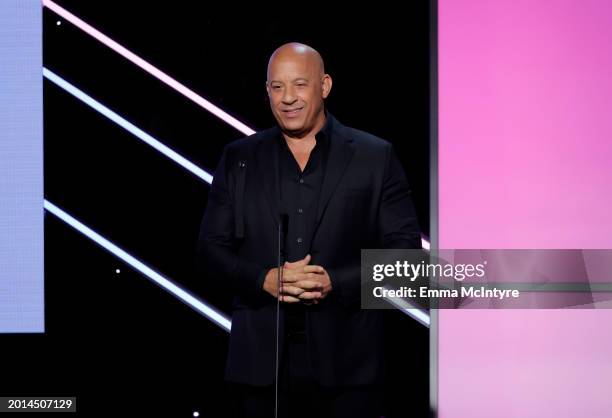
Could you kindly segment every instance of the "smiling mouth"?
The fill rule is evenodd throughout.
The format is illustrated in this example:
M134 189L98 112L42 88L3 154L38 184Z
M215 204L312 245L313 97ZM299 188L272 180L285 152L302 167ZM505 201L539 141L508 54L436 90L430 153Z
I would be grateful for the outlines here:
M294 117L298 115L299 113L303 108L296 108L298 109L282 110L282 112L288 117Z

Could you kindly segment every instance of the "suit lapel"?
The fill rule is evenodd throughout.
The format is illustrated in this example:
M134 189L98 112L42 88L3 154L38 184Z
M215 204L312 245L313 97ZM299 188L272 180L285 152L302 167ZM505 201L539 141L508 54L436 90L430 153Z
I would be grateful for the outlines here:
M330 200L348 166L352 158L354 151L354 145L352 140L347 138L340 134L340 130L337 126L334 133L330 139L330 146L326 164L325 173L321 189L319 200L317 207L317 216L313 233L316 234L316 232ZM333 123L339 125L337 121Z

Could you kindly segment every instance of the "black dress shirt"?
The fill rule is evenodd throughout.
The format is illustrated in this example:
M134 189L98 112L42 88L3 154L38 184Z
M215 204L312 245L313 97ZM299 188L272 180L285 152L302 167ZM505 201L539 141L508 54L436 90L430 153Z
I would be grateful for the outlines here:
M317 209L328 153L331 129L331 118L327 118L325 125L316 135L316 144L311 153L303 171L302 171L287 144L282 134L278 136L279 146L279 178L281 207L288 216L288 224L285 243L285 260L291 262L302 259L309 253L315 227ZM305 311L308 307L301 303L286 303L284 307L286 314L286 328L288 332L292 333L305 331Z

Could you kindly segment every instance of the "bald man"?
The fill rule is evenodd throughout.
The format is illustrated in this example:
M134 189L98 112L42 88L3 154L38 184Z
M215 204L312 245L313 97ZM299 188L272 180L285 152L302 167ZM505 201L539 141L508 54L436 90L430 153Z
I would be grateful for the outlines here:
M378 418L382 412L380 387L383 382L382 312L360 309L360 249L365 248L420 248L420 233L407 181L390 143L364 132L342 125L325 108L324 103L332 88L332 78L325 71L323 59L315 49L301 43L288 43L276 49L269 59L266 86L271 110L277 122L276 126L227 145L215 174L200 232L198 259L205 277L223 282L235 293L226 379L239 385L244 396L243 415L250 417L274 417L276 302L280 299L280 338L279 417L325 417ZM285 223L283 279L279 290L277 260L279 222Z

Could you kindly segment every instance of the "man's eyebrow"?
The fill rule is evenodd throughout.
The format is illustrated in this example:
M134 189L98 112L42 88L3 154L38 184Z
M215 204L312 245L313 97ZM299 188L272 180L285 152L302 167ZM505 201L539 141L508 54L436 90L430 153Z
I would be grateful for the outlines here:
M307 78L301 77L299 77L292 80L293 83L302 81L304 82L308 82L311 81ZM283 84L283 82L279 80L271 80L266 83L271 84L279 83L277 84Z

